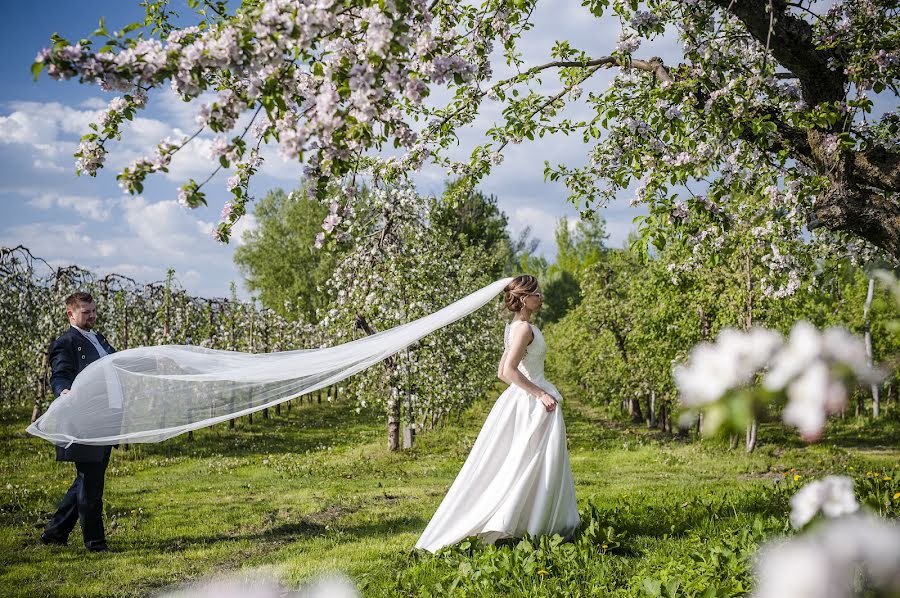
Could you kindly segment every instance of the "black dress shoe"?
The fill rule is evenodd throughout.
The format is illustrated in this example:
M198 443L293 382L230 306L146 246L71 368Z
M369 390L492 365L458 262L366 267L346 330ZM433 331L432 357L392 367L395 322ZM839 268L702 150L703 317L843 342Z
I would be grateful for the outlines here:
M104 552L112 552L109 547L105 544L96 546L88 547L87 546L87 550L91 552L95 552L99 553Z
M47 545L56 545L63 546L67 544L67 540L63 539L56 538L47 536L44 532L40 536L40 540L42 544Z

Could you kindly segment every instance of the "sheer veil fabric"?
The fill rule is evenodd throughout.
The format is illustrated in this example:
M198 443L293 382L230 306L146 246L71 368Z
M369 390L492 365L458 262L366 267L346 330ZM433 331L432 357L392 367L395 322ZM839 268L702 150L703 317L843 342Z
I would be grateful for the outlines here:
M495 282L427 316L376 334L329 348L257 354L207 349L199 346L171 345L134 348L114 353L90 365L78 375L69 393L55 400L41 417L27 428L28 432L60 446L72 444L101 445L159 442L181 434L255 412L338 382L392 355L432 332L450 324L475 311L493 299L513 279L507 278Z

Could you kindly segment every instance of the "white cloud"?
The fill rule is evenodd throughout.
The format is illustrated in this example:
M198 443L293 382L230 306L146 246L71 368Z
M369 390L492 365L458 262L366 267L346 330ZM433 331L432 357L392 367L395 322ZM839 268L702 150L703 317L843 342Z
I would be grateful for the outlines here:
M143 117L137 117L132 121L126 121L121 130L123 144L133 147L142 153L151 154L158 143L167 137L177 140L185 135L180 129L174 128L162 121L156 119Z
M10 106L14 111L10 116L16 115L28 130L38 130L49 133L49 137L41 137L41 141L50 142L57 140L56 130L79 136L88 131L88 125L99 117L100 110L79 110L57 102L27 102L10 102Z
M108 257L115 254L117 250L116 243L110 240L96 239L86 232L86 227L83 223L69 224L51 224L41 222L26 224L10 228L0 234L0 244L7 246L24 245L36 256L49 260L62 258L70 263L76 262L80 259L92 259Z
M130 231L148 247L158 254L170 258L183 258L203 249L201 243L208 241L212 224L195 218L175 200L151 202L140 196L123 202L123 217Z
M35 170L37 174L50 172L55 173L74 172L74 160L72 156L77 145L78 137L88 129L88 125L97 115L96 111L75 109L56 102L12 102L8 105L14 110L6 116L0 116L0 144L14 147L10 149L18 155L16 159L29 162L29 166ZM24 151L20 146L25 146Z
M94 110L102 110L106 109L108 105L107 101L101 98L97 97L93 97L82 101L79 105L79 107Z
M33 161L33 166L36 170L43 171L59 173L65 173L66 169L62 166L52 161L47 160L40 158L35 158Z
M94 268L95 272L102 275L113 274L117 274L128 277L141 282L149 282L164 279L166 272L165 268L143 264L125 263L119 262L108 265L102 265Z
M32 198L28 203L33 207L44 210L59 208L74 211L78 214L91 220L100 221L108 221L114 201L92 196L66 195L58 195L54 193L43 193Z
M195 99L189 102L184 102L171 88L167 88L160 93L152 94L148 103L149 108L157 107L164 114L166 121L181 129L193 131L197 129L196 116L201 104L208 103L215 101L216 94L209 92L205 92Z
M557 221L559 216L546 210L532 206L519 205L507 212L509 219L509 225L512 235L516 236L527 227L531 227L532 237L540 240L539 252L545 254L549 252L555 252L555 232Z
M55 139L57 124L52 118L41 118L23 111L16 111L7 116L0 116L0 143L25 143L32 144Z
M239 246L244 244L244 235L248 232L256 229L258 223L253 213L244 215L233 227L231 240Z

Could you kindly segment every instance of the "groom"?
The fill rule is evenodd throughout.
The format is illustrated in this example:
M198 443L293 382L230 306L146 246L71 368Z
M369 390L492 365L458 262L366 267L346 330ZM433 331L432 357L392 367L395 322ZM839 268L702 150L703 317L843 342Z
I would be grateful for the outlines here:
M67 447L56 446L56 461L70 461L75 463L76 477L52 519L40 537L43 544L65 545L76 521L80 520L84 542L87 549L93 552L108 552L102 518L102 500L105 473L111 453L111 447L73 444ZM59 397L68 393L76 376L91 363L115 351L102 335L91 331L97 319L96 305L90 293L77 292L70 295L65 302L70 328L50 345L49 358L52 371L50 382L55 396Z

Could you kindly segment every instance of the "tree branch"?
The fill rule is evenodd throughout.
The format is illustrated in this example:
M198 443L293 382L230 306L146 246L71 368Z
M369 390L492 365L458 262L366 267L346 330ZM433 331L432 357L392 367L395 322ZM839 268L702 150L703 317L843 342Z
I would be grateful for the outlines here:
M881 147L875 147L868 150L854 153L852 163L855 176L864 184L887 191L900 192L900 154Z
M607 56L583 61L553 61L527 69L525 72L506 81L525 77L550 68L579 67L583 68L596 67L603 67L608 68L616 66L624 68L634 68L652 73L661 81L673 81L661 58L653 56L649 61L634 59L629 62L624 61L614 56Z
M848 232L865 239L884 250L896 259L900 259L900 204L895 197L877 193L856 186L851 183L832 182L832 188L818 199L813 209L816 223L829 229Z
M828 67L828 58L838 58L832 50L819 50L814 46L812 25L798 16L787 13L788 5L784 0L772 0L773 21L771 31L771 51L778 62L794 74L800 81L804 99L810 107L828 101L841 101L847 80L841 69L834 71ZM711 0L717 5L737 17L760 44L766 45L770 30L770 18L766 10L769 4L767 0L744 0L732 3L728 0Z

